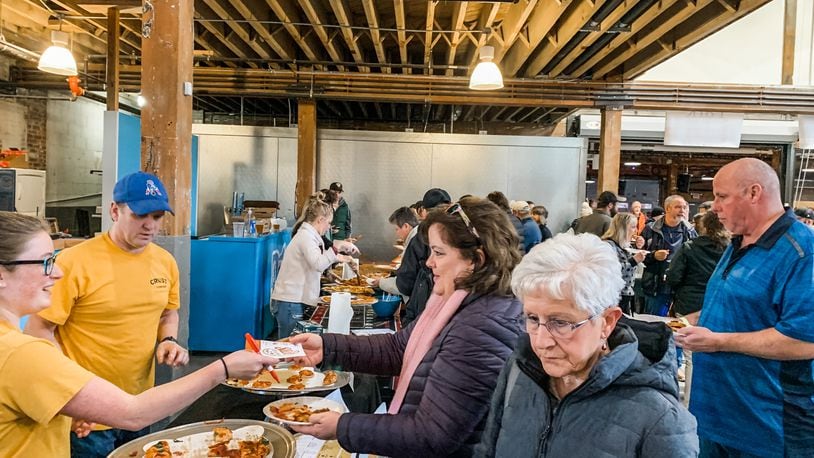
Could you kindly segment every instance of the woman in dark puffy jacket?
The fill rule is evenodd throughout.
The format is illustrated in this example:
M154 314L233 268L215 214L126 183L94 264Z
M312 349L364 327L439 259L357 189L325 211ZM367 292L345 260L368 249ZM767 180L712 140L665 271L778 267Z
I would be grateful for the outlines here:
M685 242L676 253L666 273L666 280L673 290L673 304L672 309L676 316L686 318L691 324L695 324L703 304L706 286L724 251L730 242L730 235L714 212L708 211L702 215L696 226L696 231L700 234L697 238ZM691 392L692 364L692 354L684 348L685 373L684 404L688 406Z
M534 248L513 271L512 288L523 304L527 335L521 338L515 351L500 376L481 443L475 452L478 457L694 457L699 453L695 419L678 401L675 352L672 334L666 326L629 320L630 325L619 321L622 313L616 305L623 283L616 254L607 244L592 234L571 235L562 234ZM648 338L639 340L638 333Z
M520 325L521 305L512 295L510 283L511 272L521 258L517 236L505 212L492 203L479 198L466 198L442 211L432 212L422 225L421 236L428 240L431 253L427 263L434 277L434 287L426 308L417 320L396 334L364 337L329 334L322 335L304 334L292 337L291 342L303 344L307 356L300 362L310 365L322 363L340 364L345 370L400 377L388 415L331 412L312 415L309 419L314 425L294 427L296 431L325 439L337 439L346 451L396 457L471 456L475 445L479 442L498 375L513 349L522 330Z

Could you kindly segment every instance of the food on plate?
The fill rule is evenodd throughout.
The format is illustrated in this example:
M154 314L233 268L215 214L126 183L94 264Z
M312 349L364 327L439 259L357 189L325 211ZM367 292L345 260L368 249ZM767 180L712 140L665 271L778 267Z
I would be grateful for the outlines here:
M289 369L295 371L299 371L304 368L303 367L297 364L291 364L293 365L289 366Z
M366 295L352 295L351 298L351 305L366 305L373 304L378 301L375 297ZM330 304L331 300L331 296L323 296L320 298L323 303Z
M269 388L273 383L270 381L259 380L255 380L252 384L252 388L260 389Z
M288 389L291 390L297 391L298 390L304 390L306 387L306 385L300 382L296 382L298 383L294 383L288 386Z
M307 405L303 405L291 402L287 403L284 403L278 406L271 406L270 409L273 416L282 420L308 423L311 415L316 413L329 412L328 408L313 410Z
M240 441L239 446L240 458L264 458L268 456L271 450L268 440L261 438L261 440L255 441Z
M172 458L172 453L168 441L159 441L146 450L145 454L145 458Z
M294 384L302 382L302 380L300 376L296 374L289 377L288 377L286 381L290 384Z
M669 320L671 321L667 322L668 326L674 331L685 327L689 325L685 321L677 320Z
M368 286L348 285L338 285L336 286L327 286L323 288L325 291L332 292L347 292L351 294L371 295L375 294L372 288Z
M336 383L338 377L335 371L326 371L324 374L323 385L331 385L335 383Z
M229 442L232 438L232 432L229 428L221 427L215 427L213 431L213 440L216 442Z
M299 376L305 378L312 377L314 376L314 372L311 370L305 369L299 371Z

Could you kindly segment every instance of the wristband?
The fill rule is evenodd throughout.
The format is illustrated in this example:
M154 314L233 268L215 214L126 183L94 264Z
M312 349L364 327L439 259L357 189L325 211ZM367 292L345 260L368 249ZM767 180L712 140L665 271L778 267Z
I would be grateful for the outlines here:
M178 342L176 338L172 336L167 336L160 340L159 343L165 342L166 341L170 341L175 343L178 344Z
M226 379L228 379L230 378L228 370L228 368L223 357L219 358L224 368Z

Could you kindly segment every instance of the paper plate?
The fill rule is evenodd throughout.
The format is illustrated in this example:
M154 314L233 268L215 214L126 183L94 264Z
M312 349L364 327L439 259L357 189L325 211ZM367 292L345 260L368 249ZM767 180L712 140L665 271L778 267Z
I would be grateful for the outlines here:
M347 412L344 406L334 401L323 398L310 396L302 396L298 397L286 398L268 404L263 409L264 414L271 420L288 425L310 425L311 423L304 421L296 421L278 417L272 412L272 407L280 408L285 405L290 404L300 407L307 407L311 410L327 409L333 411L341 413Z

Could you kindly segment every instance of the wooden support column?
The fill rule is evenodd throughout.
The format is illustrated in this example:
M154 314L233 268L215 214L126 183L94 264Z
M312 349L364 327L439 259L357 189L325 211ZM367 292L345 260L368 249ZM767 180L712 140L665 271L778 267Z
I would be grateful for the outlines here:
M782 64L782 71L781 84L786 85L792 85L793 83L795 45L796 35L796 24L797 0L785 0L784 30L783 37Z
M107 65L106 78L107 100L107 111L118 111L119 107L118 92L119 94L119 68L118 61L120 50L120 13L118 7L108 7L107 38Z
M666 186L666 195L662 196L662 204L665 198L671 195L678 194L678 184L679 164L672 162L669 166L667 181Z
M153 14L143 16L144 23L151 22L151 33L142 40L142 94L147 104L142 108L141 129L141 159L142 169L155 174L162 180L169 194L170 203L176 214L165 217L164 229L167 235L188 235L190 223L192 97L183 94L184 83L192 84L193 44L193 2L186 0L153 0Z
M316 101L312 99L299 99L298 104L298 145L297 168L297 179L295 195L295 212L298 217L301 213L303 204L307 201L308 197L314 193L316 189L317 157L317 116Z
M617 195L618 188L621 154L621 130L622 108L606 108L601 111L599 172L598 170L597 190L598 194L605 191L610 191Z

